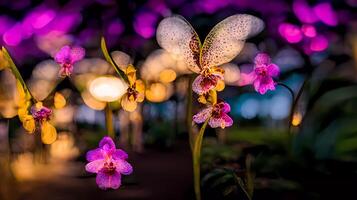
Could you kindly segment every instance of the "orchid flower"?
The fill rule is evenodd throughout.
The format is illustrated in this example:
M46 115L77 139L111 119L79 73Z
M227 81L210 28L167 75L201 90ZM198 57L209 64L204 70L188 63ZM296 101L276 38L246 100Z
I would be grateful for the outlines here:
M133 65L129 64L130 65L126 68L125 73L128 79L129 85L126 94L125 93L121 99L121 105L125 111L133 112L137 107L137 103L139 103L143 101L145 97L145 86L143 81L139 79L136 78L136 70Z
M114 51L111 56L107 49L105 40L103 37L101 40L101 48L104 55L106 59L113 67L116 71L119 76L127 82L129 86L126 92L121 99L121 105L123 109L129 112L133 112L137 108L137 104L143 101L145 97L145 86L144 82L136 77L136 70L134 66L130 62L130 56L123 52L119 51Z
M216 128L220 127L223 129L226 127L232 126L233 122L232 118L227 114L231 109L229 104L225 102L220 102L213 105L210 105L206 108L200 111L200 112L193 116L193 120L197 123L203 123L208 119L209 119L208 123L212 128Z
M258 53L255 58L254 61L254 68L252 72L248 73L242 73L241 80L240 78L239 85L241 86L251 84L253 84L255 90L261 94L265 94L268 90L275 90L276 83L273 78L277 77L279 75L280 71L279 67L275 64L271 62L271 59L268 54L264 53Z
M86 171L93 173L97 173L96 180L97 185L102 189L106 190L111 188L114 189L118 189L121 184L121 174L128 175L132 173L133 169L132 167L126 160L128 157L127 153L120 149L116 149L116 147L113 141L110 137L106 136L101 140L99 144L99 148L92 150L88 151L86 155L86 159L90 162L85 166Z
M229 62L237 56L244 46L244 41L248 38L257 34L263 29L264 23L259 18L249 15L243 14L239 14L228 17L214 27L207 36L202 46L198 35L189 23L182 16L174 16L166 18L160 22L157 31L157 40L160 46L167 51L186 62L188 68L192 71L199 74L192 84L193 91L200 95L202 95L210 90L215 89L218 83L223 81L224 70L219 66Z
M44 106L43 106L42 102L37 102L35 105L31 106L31 99L30 95L25 92L21 84L17 80L17 88L19 95L19 103L18 114L19 118L22 123L25 130L29 133L34 133L36 129L36 125L40 127L41 133L41 138L43 143L47 144L51 144L56 140L57 136L57 132L54 126L49 122L52 114L52 110Z
M83 58L85 54L85 50L81 47L76 47L64 46L58 51L54 57L55 61L61 66L59 73L61 77L63 77L70 76L72 73L74 64Z

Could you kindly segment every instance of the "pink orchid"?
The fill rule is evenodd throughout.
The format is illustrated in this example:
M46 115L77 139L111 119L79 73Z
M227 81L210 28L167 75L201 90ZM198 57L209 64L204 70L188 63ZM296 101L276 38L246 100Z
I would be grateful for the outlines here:
M275 90L275 87L276 83L273 79L273 78L278 76L280 72L280 71L279 67L275 64L272 63L270 58L268 54L264 53L258 53L254 60L254 69L252 72L248 73L243 73L241 74L241 78L238 84L238 85L242 86L250 84L254 85L255 90L261 94L265 94L268 90Z
M54 58L57 63L61 66L60 72L60 76L64 77L66 76L70 76L72 73L73 69L73 65L84 57L85 53L85 50L81 47L76 47L64 46L57 52Z
M116 189L120 187L121 183L121 174L128 175L132 173L133 169L132 167L126 160L128 157L127 153L120 149L116 149L116 147L112 139L106 136L101 140L99 144L99 148L92 150L88 151L86 155L86 159L90 162L85 166L86 171L93 173L97 173L96 182L99 187L104 190L109 188Z
M232 118L227 114L231 109L229 104L224 102L221 102L216 104L208 106L208 107L200 111L200 112L193 116L193 120L197 123L202 123L206 121L209 117L209 121L208 124L213 128L221 127L222 128L232 126L233 122Z

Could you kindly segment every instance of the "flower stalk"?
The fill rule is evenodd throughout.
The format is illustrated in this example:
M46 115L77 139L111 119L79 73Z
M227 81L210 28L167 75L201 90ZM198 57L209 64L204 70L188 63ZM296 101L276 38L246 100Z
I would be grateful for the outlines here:
M193 163L194 181L194 188L195 192L196 200L200 200L201 199L200 186L200 167L201 153L203 137L206 127L208 123L209 119L208 118L202 126L197 136L196 137L193 148Z
M105 115L106 125L106 129L108 134L111 138L115 138L115 135L113 121L113 113L109 105L109 104L108 102L105 108Z

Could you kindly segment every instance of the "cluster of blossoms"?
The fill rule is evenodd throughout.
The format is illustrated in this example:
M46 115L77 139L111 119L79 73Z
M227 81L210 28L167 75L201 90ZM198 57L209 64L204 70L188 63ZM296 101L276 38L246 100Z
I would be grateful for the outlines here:
M99 144L99 148L94 149L87 152L86 158L89 163L85 167L86 171L93 173L97 173L96 182L98 186L102 189L118 189L121 184L121 174L128 175L132 173L133 169L132 167L126 160L128 157L127 153L120 149L116 149L116 147L113 141L110 137L104 137Z

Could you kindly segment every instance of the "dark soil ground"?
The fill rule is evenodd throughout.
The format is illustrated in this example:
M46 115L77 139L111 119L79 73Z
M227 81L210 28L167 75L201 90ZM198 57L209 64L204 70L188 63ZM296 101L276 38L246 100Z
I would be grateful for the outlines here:
M38 179L19 183L18 195L20 200L98 200L112 200L116 199L125 200L162 200L182 200L191 199L192 192L192 169L191 156L187 142L182 141L175 144L173 148L169 150L147 149L141 154L129 153L129 161L134 167L134 171L133 175L124 178L122 186L117 190L102 191L96 185L94 176L90 176L83 171L85 163L67 163L62 169L63 173L53 173ZM66 173L66 171L76 172L71 174Z

